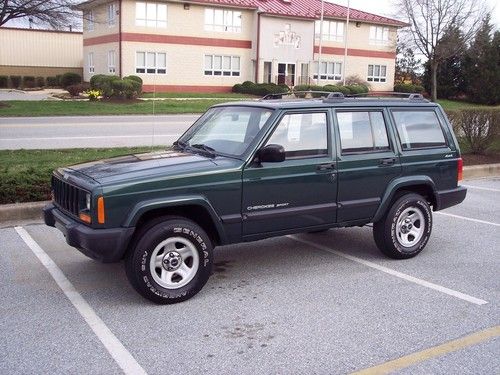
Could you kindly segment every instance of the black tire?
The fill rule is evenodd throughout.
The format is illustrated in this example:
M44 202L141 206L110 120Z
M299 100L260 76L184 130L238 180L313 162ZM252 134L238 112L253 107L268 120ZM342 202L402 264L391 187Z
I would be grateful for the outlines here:
M380 251L389 257L396 259L406 259L414 257L422 251L426 245L430 237L432 229L432 214L431 209L424 197L414 193L409 193L403 195L396 199L384 217L373 225L373 234L375 242ZM414 213L418 219L413 224L408 216L409 222L400 221L407 213L412 217ZM418 235L413 235L411 231L413 227L417 231Z
M208 280L211 274L213 261L213 247L209 237L202 228L192 221L179 217L162 217L151 222L140 230L125 258L125 264L126 274L131 284L138 293L147 299L159 304L171 304L184 301L194 296L201 290ZM151 261L153 254L161 266ZM184 278L182 274L189 275ZM182 254L188 254L187 258Z

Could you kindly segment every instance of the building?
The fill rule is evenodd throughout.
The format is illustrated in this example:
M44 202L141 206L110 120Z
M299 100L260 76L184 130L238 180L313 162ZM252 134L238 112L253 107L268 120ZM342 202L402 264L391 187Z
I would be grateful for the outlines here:
M11 76L9 75L44 77L60 75L70 71L82 75L83 71L82 44L82 32L75 32L29 29L16 28L10 27L0 27L0 75Z
M79 5L84 15L83 47L84 55L84 78L88 81L93 74L139 75L143 79L145 91L179 91L218 92L229 91L233 85L244 81L284 83L292 85L318 82L318 59L320 59L319 84L333 84L342 82L344 76L356 76L369 82L374 91L392 91L394 83L396 39L397 29L407 24L399 21L351 9L349 27L346 26L347 8L329 2L324 2L323 39L319 39L321 6L321 0L206 0L174 1L90 0ZM347 36L347 58L344 70L344 44Z

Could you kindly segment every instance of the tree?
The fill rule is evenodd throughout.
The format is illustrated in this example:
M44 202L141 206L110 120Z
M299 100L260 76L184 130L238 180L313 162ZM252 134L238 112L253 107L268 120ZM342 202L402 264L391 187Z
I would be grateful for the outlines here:
M56 29L69 26L74 23L77 14L74 8L76 1L51 0L47 1L35 0L12 0L0 0L0 26L4 25L9 21L19 19L28 19L35 24L39 24L48 25Z
M395 71L395 84L402 84L406 83L417 84L419 83L418 73L421 67L421 60L416 58L413 49L398 41L396 52L397 55Z
M448 58L460 53L463 46L458 46L441 41L446 31L456 27L460 29L465 43L471 40L474 36L477 30L479 22L482 18L484 6L480 1L472 0L396 0L402 13L408 15L410 26L409 30L411 37L410 39L415 46L427 59L429 63L431 79L431 97L434 102L437 98L437 73L440 63Z

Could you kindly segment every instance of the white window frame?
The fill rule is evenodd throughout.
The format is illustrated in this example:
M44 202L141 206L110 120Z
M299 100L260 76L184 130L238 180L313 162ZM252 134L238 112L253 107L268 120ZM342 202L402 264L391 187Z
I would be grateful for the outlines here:
M321 61L321 66L325 66L327 70L320 69L320 80L334 81L338 82L343 80L342 75L343 71L342 66L342 62L334 61ZM315 65L313 79L318 79L318 63L316 60Z
M204 76L223 77L241 77L241 56L233 55L206 54L205 54L203 56L203 72ZM215 68L215 61L216 57L221 59L221 65L220 69ZM206 63L207 61L207 57L212 59L211 67L207 67ZM229 60L229 68L225 68L224 65L228 58ZM236 64L238 66L236 69ZM235 62L238 61L238 64Z
M114 2L113 2L107 5L107 16L108 26L111 27L115 26L117 24L116 23L117 4Z
M167 56L166 52L158 52L139 50L141 51L136 51L135 56L135 70L136 74L149 75L167 75ZM155 54L155 66L148 66L148 54ZM159 62L158 55L165 55L165 66L163 67L158 66L158 60ZM140 53L144 54L144 65L138 65L138 58L137 58ZM144 70L143 71L138 70Z
M379 26L370 26L369 37L369 43L372 45L389 45L390 41L389 38L389 34L390 32L389 27Z
M94 31L94 14L93 10L89 10L86 14L87 19L86 20L87 24L87 28L86 31L90 32Z
M135 25L142 27L167 28L168 8L166 3L147 2L141 1L136 2L135 15ZM144 18L139 18L139 7L144 5ZM164 18L159 19L159 9L164 8ZM154 11L151 9L154 8Z
M108 53L108 73L113 74L117 73L116 72L116 55L115 50L109 50Z
M242 19L242 11L231 10L222 8L205 8L204 15L204 27L205 31L224 32L241 33L242 29L241 21ZM219 23L218 18L221 18Z
M367 82L383 83L387 82L387 65L375 64L369 64L368 67ZM371 67L372 72L370 75L370 68ZM384 74L382 74L383 69L384 70ZM378 69L378 74L377 72Z
M340 42L344 42L345 28L345 23L338 21L333 21L323 20L323 40L329 41ZM315 24L315 38L318 39L320 38L320 33L321 21L316 19Z
M87 55L87 59L88 71L89 73L93 73L95 72L94 57L94 52L89 52Z

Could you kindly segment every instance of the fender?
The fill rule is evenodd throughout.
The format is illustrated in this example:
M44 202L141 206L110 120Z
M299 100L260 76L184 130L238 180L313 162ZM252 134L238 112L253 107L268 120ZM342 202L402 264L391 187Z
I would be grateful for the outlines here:
M171 207L194 206L200 206L208 212L217 231L222 243L226 243L226 235L222 225L222 223L214 208L205 197L193 195L187 196L180 196L163 199L156 199L140 202L133 207L122 225L125 227L132 227L136 225L142 215L152 210Z
M416 176L406 176L397 178L391 181L388 186L382 198L381 203L374 216L371 222L375 222L380 220L387 210L397 190L401 188L406 186L419 185L424 185L428 186L432 189L434 197L436 201L436 209L440 206L439 197L434 183L430 177L425 175L418 175Z

